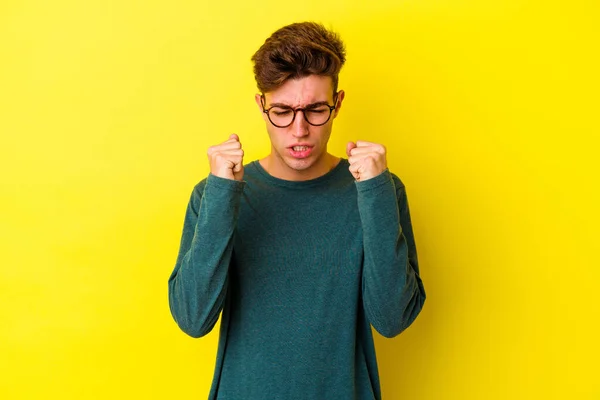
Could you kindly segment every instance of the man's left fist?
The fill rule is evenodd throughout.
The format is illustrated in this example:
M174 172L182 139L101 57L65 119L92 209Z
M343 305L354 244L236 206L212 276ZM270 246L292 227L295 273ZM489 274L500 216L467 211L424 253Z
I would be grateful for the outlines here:
M349 170L357 181L364 181L372 178L382 173L387 169L386 152L386 147L380 144L363 141L356 141L356 143L350 141L347 145L346 151L350 165Z

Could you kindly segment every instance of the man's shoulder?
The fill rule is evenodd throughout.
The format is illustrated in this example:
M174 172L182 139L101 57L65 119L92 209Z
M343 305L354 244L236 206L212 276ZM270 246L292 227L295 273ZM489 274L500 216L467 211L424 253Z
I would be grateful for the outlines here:
M396 188L397 189L405 188L405 186L403 182L398 175L393 172L390 170L388 170L391 177L393 181Z
M205 177L195 184L192 191L194 195L199 194L197 195L201 195L203 192L207 182L208 178L208 176Z

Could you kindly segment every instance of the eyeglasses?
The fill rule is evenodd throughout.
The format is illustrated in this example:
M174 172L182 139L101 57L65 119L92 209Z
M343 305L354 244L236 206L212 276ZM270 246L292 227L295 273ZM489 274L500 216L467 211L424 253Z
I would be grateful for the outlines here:
M321 126L327 123L331 117L332 111L337 107L337 93L334 95L335 99L335 103L332 107L326 102L320 102L309 105L303 108L293 108L282 105L275 105L265 110L265 100L264 93L261 97L261 103L263 108L263 112L267 115L270 122L276 127L283 128L290 126L294 122L297 111L302 111L304 118L310 125L317 126Z

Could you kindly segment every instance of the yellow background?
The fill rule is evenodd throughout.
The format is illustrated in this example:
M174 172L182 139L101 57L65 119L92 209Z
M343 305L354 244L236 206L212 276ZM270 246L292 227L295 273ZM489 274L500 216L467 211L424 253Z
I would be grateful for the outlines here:
M271 32L287 23L311 19L339 31L346 43L349 58L339 80L347 95L329 147L334 154L343 155L346 141L360 139L385 143L389 150L389 165L407 184L427 300L423 312L411 328L394 340L376 338L384 399L600 399L598 210L599 8L597 1L505 1L445 0L346 2L341 0L288 2L266 0L258 2L4 0L0 6L0 246L0 399L61 399L206 398L212 377L218 330L197 341L185 336L170 318L167 299L167 279L175 263L186 204L193 185L207 174L206 148L238 132L250 162L269 151L267 134L252 97L256 91L249 58Z

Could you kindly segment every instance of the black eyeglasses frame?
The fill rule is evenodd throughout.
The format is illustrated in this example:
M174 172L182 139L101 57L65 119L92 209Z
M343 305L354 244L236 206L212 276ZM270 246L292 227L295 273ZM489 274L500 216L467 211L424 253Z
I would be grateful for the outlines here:
M338 91L334 95L334 105L323 104L328 107L330 112L328 117L326 121L320 124L314 124L310 122L306 116L305 112L306 108L302 107L294 108L288 107L293 113L293 117L291 121L288 125L282 126L275 124L271 119L269 112L273 107L283 108L280 106L273 106L265 110L265 104L266 100L264 94L261 94L261 105L263 109L263 113L267 114L267 118L273 126L280 128L285 128L291 126L295 120L296 115L297 111L302 111L303 117L307 123L313 126L322 126L326 124L331 118L332 111L336 109L337 105L338 95Z

